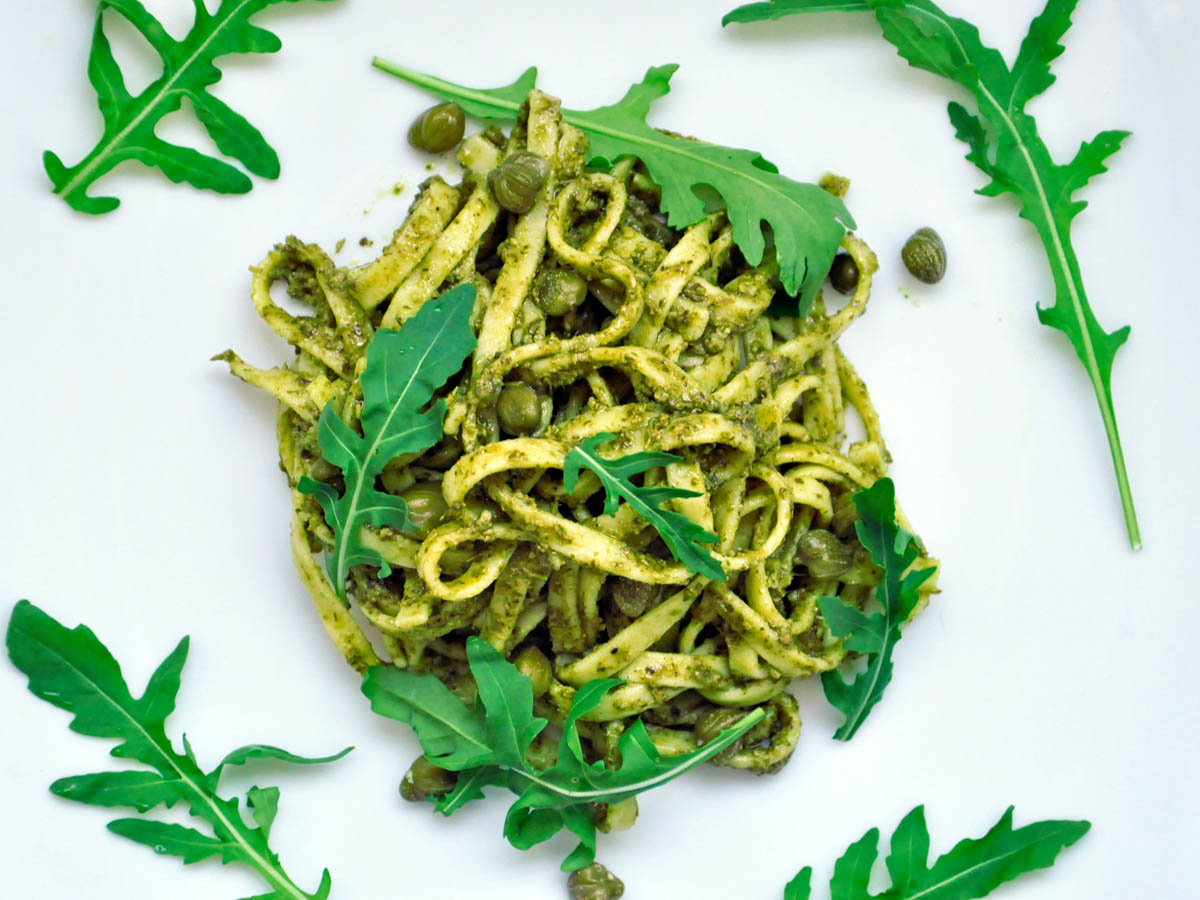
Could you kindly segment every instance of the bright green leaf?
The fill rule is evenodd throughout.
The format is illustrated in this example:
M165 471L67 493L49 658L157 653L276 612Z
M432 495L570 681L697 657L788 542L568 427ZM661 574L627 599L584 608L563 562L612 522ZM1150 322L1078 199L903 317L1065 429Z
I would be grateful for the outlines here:
M835 733L835 739L850 740L881 697L892 676L892 652L901 635L901 627L912 615L920 598L919 588L936 571L932 567L908 572L920 553L916 538L896 523L894 484L889 478L881 478L874 485L851 495L860 516L856 528L859 540L868 551L873 562L883 570L883 580L873 594L879 611L867 613L849 605L837 597L818 597L818 607L831 634L841 639L846 650L867 655L867 669L848 682L839 670L822 673L822 683L827 699L845 715L845 720Z
M382 576L390 574L390 565L378 551L361 543L360 530L364 525L387 526L402 531L410 528L405 500L375 489L375 481L389 461L401 454L424 451L441 439L446 403L440 399L430 404L434 394L459 369L476 344L469 324L477 293L473 284L462 284L423 305L399 330L379 329L368 346L366 366L361 378L363 400L361 436L335 413L332 400L323 410L318 423L318 441L325 459L344 473L345 491L341 494L331 485L303 476L298 485L299 491L316 496L335 535L335 546L326 551L327 568L332 584L344 601L350 566L364 564L378 567Z
M264 838L269 838L270 829L277 815L280 792L277 787L260 788L256 786L249 789L247 793L247 804L251 811L252 817L263 833Z
M171 806L182 797L181 784L178 778L164 777L157 772L141 771L119 771L67 777L56 780L50 787L51 792L65 799L102 807L129 806L143 813L160 804Z
M718 581L725 581L726 577L721 565L702 544L717 542L717 536L677 511L661 508L660 504L671 499L698 496L695 492L671 487L637 487L629 479L651 468L678 461L682 458L670 453L648 451L635 453L616 459L601 457L597 450L598 445L615 439L614 434L602 433L587 439L569 451L564 460L564 488L569 494L574 490L581 468L587 468L597 475L606 492L604 512L608 515L616 514L620 500L624 499L647 521L654 526L677 560L685 564L690 571Z
M50 790L63 798L103 807L131 807L141 812L183 800L193 816L211 826L212 835L188 827L142 819L118 819L107 826L115 833L151 847L156 853L180 856L186 864L219 854L223 862L239 862L256 869L275 890L263 896L280 900L326 900L330 890L328 872L316 894L305 893L290 880L266 840L278 803L277 788L255 789L250 791L251 814L261 828L252 828L243 821L236 801L218 797L215 786L223 766L260 758L309 763L340 758L308 759L265 745L250 745L233 752L206 777L185 737L183 754L176 752L165 732L165 719L173 712L188 648L187 638L155 669L140 700L133 697L112 654L86 625L68 629L26 600L15 605L7 630L6 643L11 662L27 677L31 693L72 714L71 729L81 734L117 740L112 756L145 764L151 771L135 770L66 777L55 781Z
M90 185L120 163L131 159L161 170L171 180L222 193L243 193L251 189L251 181L240 169L192 149L167 143L156 136L155 130L161 118L178 109L186 96L219 151L241 162L251 173L272 179L279 174L279 159L257 128L208 91L222 76L214 61L227 54L275 52L281 44L275 35L249 23L252 16L283 0L223 0L214 14L197 0L192 28L181 40L174 40L139 0L98 0L88 72L105 125L99 142L78 164L68 167L50 150L42 158L55 192L80 213L103 214L119 206L117 198L89 196ZM105 32L105 11L125 18L143 37L162 62L163 73L135 97L129 93Z
M928 858L930 841L922 806L907 814L893 834L887 867L892 880L891 888L877 895L869 892L870 872L878 857L878 829L871 829L838 860L830 886L832 900L976 900L990 894L996 887L1023 874L1052 866L1060 852L1080 839L1091 828L1087 821L1041 821L1013 831L1011 806L984 838L963 840L929 867ZM806 867L785 890L784 900L808 900L811 869Z
M113 833L150 847L158 854L182 857L184 864L190 864L234 849L230 844L205 835L193 828L150 820L128 818L115 820L109 823L107 827Z

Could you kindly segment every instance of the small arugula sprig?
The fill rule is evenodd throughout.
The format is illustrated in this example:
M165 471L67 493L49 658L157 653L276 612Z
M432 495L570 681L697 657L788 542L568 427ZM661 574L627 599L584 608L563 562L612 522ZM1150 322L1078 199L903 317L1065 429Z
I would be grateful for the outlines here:
M185 38L176 41L139 0L99 0L87 74L97 93L105 128L101 139L82 161L68 168L51 150L43 153L43 163L53 185L53 191L79 212L97 215L115 210L121 201L113 197L94 197L86 193L91 184L123 161L134 160L159 169L171 180L222 193L245 193L252 189L251 179L238 168L190 148L169 143L155 135L155 127L165 115L179 109L185 96L219 151L239 161L249 172L271 180L279 175L279 158L258 129L208 90L223 75L214 62L220 56L233 53L273 53L282 47L278 36L249 22L254 13L284 0L222 0L216 13L210 13L202 0L193 0L195 19ZM126 19L162 59L163 73L136 96L129 93L104 29L104 14L110 10Z
M1110 377L1116 352L1130 334L1128 325L1108 333L1101 327L1089 305L1070 232L1073 220L1088 204L1074 197L1092 178L1107 171L1105 164L1130 132L1109 130L1082 144L1072 161L1064 165L1055 162L1039 133L1035 119L1025 111L1025 105L1056 82L1050 64L1063 53L1062 42L1078 0L1049 0L1043 12L1034 18L1011 68L1000 53L982 42L978 29L965 20L948 15L931 0L773 0L741 6L724 16L723 24L781 18L793 14L829 11L873 11L885 37L911 65L960 84L975 98L978 116L952 101L947 109L957 137L971 148L966 157L992 180L977 192L993 197L1012 192L1021 203L1021 216L1033 224L1043 244L1055 283L1056 299L1053 307L1036 306L1040 322L1067 335L1085 369L1100 409L1112 457L1131 547L1140 549L1141 540L1113 405Z
M285 872L268 842L279 801L278 787L250 788L246 804L255 825L247 825L236 799L224 799L217 794L223 769L257 759L274 759L289 763L312 764L336 761L352 749L324 758L304 758L270 745L247 745L231 752L210 772L203 772L186 737L180 755L165 734L165 719L173 712L189 644L186 636L154 672L142 697L134 699L112 654L90 629L82 625L70 630L24 599L15 606L7 630L6 643L11 662L29 678L29 690L39 698L74 714L70 729L81 734L120 740L111 755L145 764L151 771L137 769L73 776L56 780L49 789L60 797L100 807L130 807L143 814L161 804L168 808L182 801L193 816L209 824L212 834L175 824L136 818L120 818L108 824L109 831L152 848L156 853L181 857L185 865L216 855L223 863L238 862L256 869L271 889L253 900L326 900L331 890L331 876L327 869L315 894L302 891Z
M597 475L606 492L604 511L608 516L616 514L621 499L625 500L645 519L654 526L677 560L685 564L690 571L716 581L726 581L726 576L721 565L702 544L718 542L718 536L676 511L661 508L660 504L672 499L701 496L697 492L673 487L640 487L631 483L630 478L651 468L680 461L683 457L662 451L643 451L612 459L601 457L597 450L598 445L616 439L612 433L601 433L585 440L568 452L564 460L564 489L570 494L575 488L581 468L587 468Z
M891 851L885 862L893 887L877 895L869 892L870 873L878 857L879 829L872 828L837 861L830 884L832 900L972 900L986 896L1003 883L1034 870L1052 866L1060 852L1082 838L1091 827L1088 821L1043 821L1012 830L1012 806L983 838L963 840L928 867L930 838L922 806L917 806L904 817L891 837ZM784 900L810 900L812 867L806 867L785 887Z
M632 86L618 103L585 111L563 109L562 117L589 137L589 165L609 169L620 157L638 157L662 192L661 207L672 227L685 228L701 221L710 210L698 188L716 192L724 202L735 242L750 265L760 265L766 247L762 226L765 221L771 227L782 284L789 294L799 295L800 316L807 315L847 229L856 224L841 200L816 185L793 181L779 174L778 168L757 152L720 146L659 131L645 122L653 102L668 93L676 64L649 68L641 82ZM487 121L515 122L527 93L535 87L537 70L531 66L510 85L494 89L470 89L375 57L373 66L461 105L467 113Z
M818 598L818 607L830 632L842 640L845 650L867 655L867 669L848 682L838 670L822 673L822 685L828 701L845 715L845 720L835 733L835 739L849 741L882 695L892 676L892 656L895 645L901 638L901 625L909 619L919 601L919 587L937 571L932 567L908 572L920 552L917 538L897 525L894 485L890 478L881 478L870 487L851 495L860 517L855 526L859 540L868 551L873 562L883 570L883 579L874 594L880 610L868 614L836 597L824 596Z
M434 393L459 369L476 344L469 322L477 293L473 284L463 284L424 304L399 330L379 329L368 345L366 365L361 377L363 400L361 437L342 420L329 401L318 421L318 442L325 460L343 471L346 488L342 494L334 486L303 476L297 489L317 498L335 535L335 546L325 552L330 581L344 601L349 567L360 563L377 566L384 577L390 573L390 565L378 551L362 544L359 532L363 525L387 526L401 531L412 529L404 499L376 490L376 479L388 463L401 454L425 451L440 440L446 404L442 398L431 404Z
M507 814L503 834L515 848L524 850L549 839L565 827L580 840L562 864L562 871L573 871L593 863L596 848L595 803L616 803L663 784L728 748L763 718L763 710L755 710L696 751L662 759L640 719L624 731L618 742L621 765L610 770L601 762L587 763L577 730L577 720L595 708L620 681L611 678L586 683L576 693L563 727L554 766L538 770L527 759L530 745L549 723L533 714L533 682L482 639L474 635L467 640L467 659L479 691L475 708L468 707L435 676L387 666L369 668L361 686L374 712L412 725L428 759L438 767L459 773L455 788L436 799L436 809L448 816L471 800L482 798L485 785L503 786L519 796Z

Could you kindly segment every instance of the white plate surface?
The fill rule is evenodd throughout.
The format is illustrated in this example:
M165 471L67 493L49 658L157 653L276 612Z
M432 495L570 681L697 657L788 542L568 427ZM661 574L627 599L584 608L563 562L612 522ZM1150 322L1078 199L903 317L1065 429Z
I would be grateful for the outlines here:
M813 179L829 168L853 177L850 207L884 263L870 311L843 340L880 407L904 507L944 566L940 596L904 635L886 697L850 745L830 740L836 719L814 682L798 686L806 728L792 763L776 778L707 769L646 796L633 831L601 838L600 859L627 881L629 898L776 898L800 865L813 864L819 898L838 855L872 825L889 831L912 805L926 803L936 853L983 831L1012 803L1019 825L1040 818L1090 818L1094 830L1055 867L996 894L1029 899L1195 897L1197 762L1195 531L1198 518L1196 349L1197 47L1200 11L1181 0L1083 0L1052 90L1032 108L1060 159L1101 128L1129 127L1136 135L1091 188L1075 236L1095 310L1106 327L1134 326L1117 360L1113 389L1146 544L1141 554L1129 551L1095 401L1065 339L1037 323L1033 304L1050 301L1051 279L1032 231L1008 201L985 200L944 115L949 86L903 65L867 17L826 17L720 30L726 2L491 3L302 2L260 16L285 42L276 58L228 59L218 93L258 125L282 155L283 176L240 198L203 194L129 167L98 185L124 200L115 215L84 218L50 195L38 158L47 146L72 163L94 143L100 124L85 73L91 2L20 4L7 11L0 60L5 137L0 147L6 343L0 579L6 604L27 596L66 622L87 621L111 646L136 686L184 633L193 645L171 734L186 731L204 762L253 740L314 754L356 744L348 760L321 770L256 769L229 784L280 783L283 795L273 841L297 881L315 887L322 865L334 872L334 897L556 898L566 895L557 865L570 843L564 838L522 855L503 842L501 796L445 820L400 801L395 786L418 747L406 728L371 716L351 672L326 638L288 559L288 495L275 461L272 402L207 359L229 345L261 366L285 360L289 351L253 314L246 269L289 232L327 246L347 237L343 263L367 258L357 239L389 236L425 169L402 135L428 98L367 65L374 53L470 85L497 86L537 63L543 87L579 109L613 101L653 63L682 64L654 124L761 151L794 177ZM56 777L108 767L107 743L70 734L65 714L33 699L12 667L0 665L6 897L241 897L262 891L248 872L207 863L189 869L106 833L107 812L56 800L45 789ZM914 284L897 261L903 238L924 223L938 227L949 245L949 276L934 289ZM1010 56L1039 2L956 2ZM187 26L186 0L148 2L176 30ZM182 114L162 134L207 146ZM130 72L151 68L122 41Z

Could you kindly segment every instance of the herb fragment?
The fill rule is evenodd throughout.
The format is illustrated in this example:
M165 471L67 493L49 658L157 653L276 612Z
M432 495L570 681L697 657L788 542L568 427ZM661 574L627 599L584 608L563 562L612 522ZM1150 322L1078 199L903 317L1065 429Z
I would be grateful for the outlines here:
M928 867L930 838L922 806L918 806L905 816L893 833L886 865L893 886L882 894L869 894L870 872L878 857L879 829L872 828L837 861L830 884L832 900L972 900L986 896L1003 883L1034 870L1052 866L1061 851L1078 841L1091 828L1088 821L1043 821L1012 830L1012 806L983 838L963 840ZM812 867L804 867L786 887L783 900L810 900Z
M612 679L590 681L577 691L563 726L555 763L545 770L534 767L528 759L529 747L549 723L533 714L533 687L531 681L482 639L474 635L467 640L467 659L478 688L478 702L470 708L435 676L387 666L369 668L361 686L374 712L412 725L430 763L459 774L454 788L435 799L436 808L446 816L483 795L484 786L504 786L518 796L506 816L504 835L515 848L526 849L549 839L565 828L580 840L562 864L563 871L574 871L594 862L597 835L592 810L596 803L616 803L665 783L729 747L765 716L758 708L697 751L667 758L660 756L640 719L619 737L620 768L608 770L603 762L587 763L576 726L579 718L597 707L607 693L622 682Z
M441 440L446 404L442 398L430 404L435 392L459 369L476 344L469 322L476 295L474 284L463 284L424 304L399 330L379 329L367 347L367 362L361 378L363 398L361 436L343 421L329 401L318 421L318 442L325 460L343 471L346 488L342 494L332 485L305 476L300 479L298 489L317 498L335 535L335 545L326 552L327 571L334 587L345 601L346 581L351 565L362 564L377 566L385 578L392 571L381 553L362 544L359 529L368 524L403 531L414 529L405 499L377 490L374 483L389 461L401 454L422 452Z
M1039 133L1035 119L1023 108L1055 82L1050 63L1063 53L1062 42L1078 0L1049 0L1042 13L1034 18L1011 68L999 52L983 44L978 29L963 19L950 16L930 0L773 0L741 6L724 16L723 24L781 18L793 14L828 11L873 11L886 38L910 64L960 84L974 96L978 115L954 101L947 110L957 137L971 148L966 157L992 180L977 193L993 197L1012 192L1021 203L1021 216L1033 224L1045 249L1056 287L1055 304L1048 308L1037 306L1039 321L1066 334L1085 369L1099 405L1111 453L1131 547L1140 549L1141 540L1117 425L1111 390L1111 373L1116 352L1129 336L1128 325L1108 333L1101 327L1089 305L1070 232L1073 220L1088 204L1074 197L1094 177L1106 171L1106 163L1130 132L1109 130L1082 144L1071 163L1056 164Z
M331 892L331 878L327 869L315 894L301 890L284 871L267 841L278 807L279 789L254 787L247 793L247 806L255 825L248 825L236 799L223 799L217 793L223 769L255 759L271 759L300 764L326 763L343 757L351 748L326 758L304 758L268 745L249 745L231 752L209 773L202 771L186 738L180 755L165 734L165 720L173 711L189 644L186 636L153 673L142 697L134 699L112 654L86 625L70 630L24 599L15 606L7 631L6 642L11 662L28 677L31 693L74 715L70 728L77 733L121 741L111 752L115 758L142 762L153 771L131 770L73 776L56 780L49 789L60 797L101 807L129 807L140 813L183 801L192 815L210 825L212 834L174 824L135 818L120 818L107 825L110 831L153 848L156 853L181 857L186 865L216 855L223 863L238 862L254 868L271 888L254 900L325 900Z
M717 542L719 537L677 511L661 508L659 504L672 499L700 496L697 492L673 487L637 487L629 478L651 468L679 461L683 458L671 453L656 451L642 451L612 460L602 457L597 452L598 445L616 439L614 434L602 433L584 441L569 451L564 460L564 488L569 493L574 491L581 468L587 468L597 475L606 492L604 514L615 515L621 499L626 500L643 518L654 526L677 560L685 564L690 571L717 581L725 581L726 577L721 565L702 544Z
M868 551L873 562L883 570L883 579L874 594L880 610L868 614L836 597L826 596L818 598L818 607L831 633L842 640L845 650L867 655L867 669L849 682L836 670L822 673L822 685L828 701L845 715L845 720L835 733L835 739L849 741L881 697L892 676L892 653L901 636L901 627L913 613L919 600L919 587L936 572L934 567L908 572L920 552L917 539L896 523L894 485L890 478L881 478L869 488L856 492L852 498L859 514L855 527L859 540Z
M249 22L256 13L283 0L222 0L216 13L210 13L203 2L196 0L193 25L183 40L175 40L139 0L98 0L87 76L97 93L105 130L99 142L80 163L68 168L55 153L46 150L42 160L55 192L77 211L98 215L117 209L118 198L89 196L88 187L124 160L134 160L161 170L170 180L221 193L246 193L252 188L250 177L234 166L190 148L169 143L156 136L155 127L164 116L180 108L185 97L220 152L237 160L250 172L270 180L279 176L279 158L258 129L208 90L222 75L214 60L231 53L274 53L282 46L276 35ZM104 29L104 14L110 10L127 20L161 59L164 73L136 96L129 93Z
M776 166L754 151L724 147L659 131L645 122L652 103L667 93L676 64L650 68L641 82L632 86L618 103L585 111L563 110L563 119L588 134L590 165L609 169L620 157L638 157L662 191L661 206L673 228L685 228L701 221L710 210L696 188L713 190L723 199L735 242L751 266L761 264L766 247L762 227L764 221L772 228L782 284L790 295L799 295L800 315L807 315L847 228L856 226L841 199L812 184L797 182L780 175ZM535 87L537 69L530 67L510 85L490 90L468 88L376 58L372 65L460 105L469 114L490 122L514 122L529 90Z

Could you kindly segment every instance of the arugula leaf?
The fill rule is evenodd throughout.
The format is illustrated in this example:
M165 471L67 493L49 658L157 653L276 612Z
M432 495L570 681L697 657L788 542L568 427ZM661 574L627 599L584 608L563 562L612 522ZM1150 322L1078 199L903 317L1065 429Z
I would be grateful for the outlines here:
M459 369L476 344L469 322L476 295L474 284L462 284L423 305L399 330L379 329L368 345L366 366L361 377L363 400L361 437L342 420L329 401L318 420L318 443L326 460L344 472L346 491L340 494L337 487L303 476L297 485L300 492L316 496L335 535L335 546L326 552L327 571L335 590L346 601L346 581L350 567L359 563L377 566L385 577L391 568L379 551L362 545L358 533L365 524L390 527L402 531L411 528L404 499L375 489L376 480L388 462L401 454L424 451L441 439L446 403L441 398L429 405L435 392Z
M70 730L86 735L119 740L111 755L143 763L153 771L134 770L75 776L54 781L50 791L69 800L105 807L130 807L142 814L161 804L168 808L182 801L193 816L209 824L212 835L184 826L134 818L117 819L108 825L109 831L151 847L156 853L181 857L185 865L218 854L223 863L238 862L254 868L272 888L264 900L325 900L330 894L331 879L327 869L315 894L306 893L291 880L268 844L268 832L278 806L278 788L252 788L247 797L257 828L247 824L235 799L223 799L217 792L222 767L257 757L270 757L303 764L326 763L343 757L351 748L325 758L303 758L275 748L256 745L233 753L207 775L199 766L185 737L183 754L177 753L165 732L165 719L173 712L189 643L186 636L153 674L142 697L134 699L122 675L119 664L91 630L82 625L70 630L24 599L15 605L7 630L6 645L13 664L28 677L31 693L73 714Z
M662 191L661 205L672 227L685 228L703 219L709 210L697 188L712 188L724 201L735 242L751 266L761 264L766 246L761 224L771 225L783 286L790 295L799 295L800 316L807 315L847 229L856 224L841 200L813 184L797 182L780 175L777 167L754 151L724 147L659 131L645 122L653 102L667 93L676 64L649 68L641 83L633 85L618 103L586 111L562 110L564 119L587 134L590 148L589 165L609 169L620 157L638 157ZM468 88L375 57L373 66L460 104L470 115L490 121L515 121L527 92L535 87L537 68L530 67L511 85L492 90Z
M175 40L139 0L98 0L87 76L97 92L105 129L100 140L84 159L69 168L51 150L43 153L43 164L56 193L77 211L98 215L117 209L118 198L90 196L87 192L92 183L123 161L134 160L159 169L171 180L222 193L246 193L253 184L240 169L193 149L168 143L155 135L155 127L164 116L180 108L185 97L220 152L239 161L249 172L271 180L279 175L279 159L259 130L208 90L223 75L214 63L218 57L233 53L274 53L282 47L277 35L249 23L252 15L283 0L222 0L216 12L211 14L201 0L193 0L195 16L191 29L182 40ZM129 93L104 29L104 14L110 10L127 20L161 59L164 73L136 96Z
M479 688L479 700L472 710L434 676L386 666L368 668L361 688L377 713L412 725L430 762L459 774L455 788L436 800L436 809L448 816L471 800L482 799L485 786L504 786L518 796L507 814L503 833L514 847L525 849L548 840L565 827L580 841L562 864L563 871L574 871L593 862L596 845L593 804L619 802L662 784L716 755L735 742L764 717L757 709L695 752L662 759L640 719L619 738L620 768L607 770L603 762L586 762L577 730L578 719L595 708L618 681L611 679L589 682L577 691L563 727L555 765L542 771L532 766L526 758L530 745L548 723L533 714L532 681L483 640L474 635L467 640L468 664Z
M1052 866L1061 851L1078 841L1091 827L1087 821L1042 821L1013 831L1012 826L1013 807L1009 807L995 826L981 839L964 839L928 868L929 836L922 805L907 813L893 834L886 864L893 886L882 894L869 894L870 872L878 857L879 829L871 829L838 860L831 883L831 900L967 900L984 897L1001 884L1028 872ZM784 900L810 900L811 867L805 867L785 889Z
M977 27L947 14L931 0L774 0L740 7L725 15L723 24L773 19L799 13L829 11L873 11L886 38L910 64L958 83L973 95L979 115L952 101L947 109L957 137L970 147L966 157L992 180L977 193L992 197L1011 192L1021 204L1021 216L1033 224L1043 244L1054 280L1056 295L1053 307L1036 306L1039 321L1066 334L1084 367L1099 406L1110 449L1131 547L1141 549L1141 539L1113 405L1111 376L1115 354L1130 334L1128 326L1109 332L1100 325L1087 300L1079 261L1071 241L1071 223L1088 205L1074 197L1093 177L1107 171L1105 164L1130 132L1105 130L1090 142L1084 142L1071 163L1056 164L1040 135L1035 119L1024 110L1025 104L1055 83L1050 65L1063 51L1062 42L1078 0L1051 0L1033 21L1011 69L998 51L983 44Z
M836 597L826 596L818 598L818 607L831 633L842 640L845 649L868 656L867 670L849 682L836 670L822 673L823 689L830 703L845 714L845 720L835 733L835 739L849 741L881 697L892 676L892 653L901 636L901 625L909 619L919 601L919 587L936 572L934 567L908 572L920 552L917 539L896 523L894 483L888 478L881 478L870 487L851 495L860 516L856 529L859 540L868 551L873 562L883 570L883 578L874 595L881 610L868 614Z
M660 504L670 499L700 496L697 492L673 487L637 487L629 478L651 468L682 460L678 455L657 451L636 452L614 460L598 456L597 445L616 439L612 433L602 433L584 441L569 451L564 460L564 487L568 494L574 490L581 468L585 467L597 475L606 492L604 512L608 515L616 514L620 500L624 499L645 519L654 526L677 560L685 564L690 571L717 581L726 581L726 576L720 564L702 544L717 542L718 536L676 511L661 508Z

